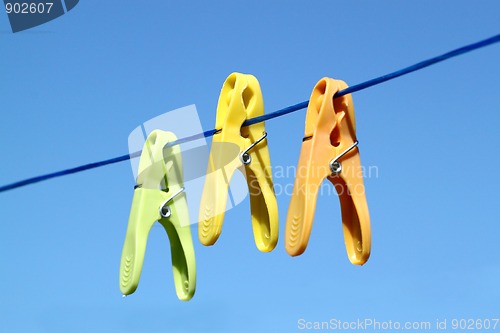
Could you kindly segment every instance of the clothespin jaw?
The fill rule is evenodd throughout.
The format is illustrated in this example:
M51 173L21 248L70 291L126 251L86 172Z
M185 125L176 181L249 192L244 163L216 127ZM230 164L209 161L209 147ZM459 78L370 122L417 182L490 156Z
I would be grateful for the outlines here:
M238 73L232 73L226 80L222 88L218 103L216 119L216 127L218 131L213 137L206 178L200 206L199 225L199 239L203 245L213 245L219 238L222 228L228 195L228 186L237 168L245 174L249 190L254 238L257 247L260 251L267 252L273 250L276 245L278 237L278 213L277 202L273 186L272 173L264 123L259 123L248 126L242 127L244 121L264 114L263 99L259 83L254 76Z
M340 90L347 88L345 82L328 78L322 78L316 85L311 96L306 116L305 135L303 140L293 192L288 213L285 234L286 251L293 256L301 255L307 246L312 227L318 193L321 189L321 184L326 177L333 184L339 196L341 206L344 237L348 257L353 264L362 265L369 259L371 244L370 220L363 179L363 173L357 143L353 101L350 94L334 99L334 95Z
M120 290L125 296L134 292L138 285L143 265L148 236L152 226L158 220L167 232L170 242L172 265L175 285L178 298L185 301L191 299L195 292L196 280L196 271L194 250L189 221L188 207L183 185L182 159L179 145L168 147L167 144L177 139L173 133L155 130L148 136L141 155L137 179L122 256L120 268Z

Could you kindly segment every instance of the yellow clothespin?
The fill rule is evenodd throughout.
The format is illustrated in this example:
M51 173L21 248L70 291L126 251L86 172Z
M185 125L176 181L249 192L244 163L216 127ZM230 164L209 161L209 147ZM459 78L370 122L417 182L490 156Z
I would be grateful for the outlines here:
M125 296L133 293L137 288L141 274L148 236L152 226L156 221L160 222L167 232L170 242L173 272L177 296L180 300L187 301L194 295L196 283L196 271L194 250L189 221L189 215L186 197L183 185L183 175L181 151L179 145L168 147L167 144L177 139L173 133L155 130L148 136L141 155L138 173L125 241L122 254L120 270L120 290Z
M264 114L263 99L259 83L254 76L238 73L232 73L226 80L222 88L218 103L216 119L216 132L213 137L206 179L202 195L199 216L199 239L203 245L213 245L220 235L228 196L228 186L236 169L240 169L246 176L250 197L253 232L256 245L259 250L265 252L272 251L276 245L278 237L278 211L276 197L274 192L269 152L267 144L265 126L263 122L243 127L244 121Z

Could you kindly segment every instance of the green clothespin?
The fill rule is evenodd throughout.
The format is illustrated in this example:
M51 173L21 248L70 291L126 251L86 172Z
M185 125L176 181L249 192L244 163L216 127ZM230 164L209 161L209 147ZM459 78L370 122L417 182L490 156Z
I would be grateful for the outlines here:
M189 215L186 197L183 186L183 175L181 151L179 145L171 147L166 147L167 143L177 140L174 133L155 130L148 136L143 149L140 160L137 181L135 188L126 236L122 254L120 269L120 289L124 296L132 294L137 288L141 274L148 237L151 228L156 221L160 222L166 230L170 241L173 272L177 296L180 300L187 301L194 295L196 283L196 274L195 257L189 221Z

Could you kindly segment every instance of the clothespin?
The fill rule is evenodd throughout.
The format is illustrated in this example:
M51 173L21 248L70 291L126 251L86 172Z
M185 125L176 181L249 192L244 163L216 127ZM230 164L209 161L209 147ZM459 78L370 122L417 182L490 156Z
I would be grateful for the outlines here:
M120 288L123 295L128 295L134 292L138 285L142 269L148 235L153 225L157 220L163 226L169 236L173 271L177 296L180 300L187 301L194 295L196 283L196 274L195 257L189 221L189 215L186 197L184 192L181 150L178 144L169 148L167 144L177 139L174 133L155 130L148 136L141 154L138 173L124 246L122 254L120 270Z
M345 243L348 256L353 264L362 265L369 259L371 243L370 218L366 199L356 131L353 101L350 94L337 98L333 96L341 89L348 88L344 81L323 78L316 85L312 93L308 107L305 126L305 136L303 140L293 192L288 212L285 232L286 236L286 250L290 255L295 256L302 254L307 246L312 226L318 193L321 188L321 184L326 177L333 184L339 195Z
M213 245L220 235L228 196L228 186L236 169L240 169L246 176L250 197L251 213L254 238L257 247L260 251L267 252L272 251L276 245L278 237L278 211L276 197L274 192L269 152L267 144L265 126L263 122L243 127L244 121L264 114L263 99L259 83L254 76L238 73L232 73L226 80L222 88L218 103L216 119L216 127L217 131L213 136L206 178L201 200L199 218L199 239L203 245Z

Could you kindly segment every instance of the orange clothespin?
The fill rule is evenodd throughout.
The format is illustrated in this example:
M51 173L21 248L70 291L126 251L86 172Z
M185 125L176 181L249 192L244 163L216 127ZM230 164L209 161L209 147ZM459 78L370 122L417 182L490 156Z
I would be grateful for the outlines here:
M323 78L316 85L311 96L308 107L305 126L305 136L303 140L293 192L288 212L285 234L286 251L293 256L301 255L305 250L310 236L315 210L317 197L322 181L326 178L333 184L336 189L340 199L344 236L347 253L352 264L363 265L370 256L371 240L370 221L364 186L362 169L359 152L357 145L354 109L352 98L350 94L334 99L334 95L340 90L347 88L347 83L329 78Z

